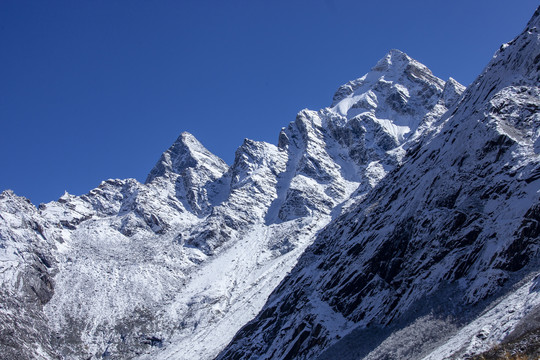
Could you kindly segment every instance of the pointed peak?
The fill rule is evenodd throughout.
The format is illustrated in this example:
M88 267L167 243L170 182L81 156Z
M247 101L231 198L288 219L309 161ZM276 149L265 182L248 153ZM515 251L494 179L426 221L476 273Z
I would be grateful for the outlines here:
M378 61L376 65L372 69L372 71L376 71L383 72L393 69L399 69L404 68L410 63L415 61L405 53L399 50L395 49L391 49L382 59Z
M183 131L178 138L184 141L192 141L194 140L198 142L194 135L186 131Z
M391 49L371 70L371 71L367 76L371 75L376 77L380 74L386 77L399 77L405 74L414 78L423 78L430 81L436 81L442 89L444 85L444 81L434 77L431 71L428 67L407 55L406 53L396 49Z
M459 86L463 87L463 85L461 85L458 81L451 77L449 77L446 83L447 86Z
M181 134L167 151L165 151L146 179L147 184L157 177L164 176L172 173L177 174L181 174L186 168L194 168L205 167L214 168L219 172L224 172L229 168L224 161L209 151L189 132L182 132Z
M406 85L414 82L427 83L433 84L441 90L444 86L445 82L433 75L429 68L409 56L405 53L396 49L392 49L381 59L377 63L370 71L362 77L347 83L341 86L334 95L331 107L335 107L339 102L346 98L351 96L362 88L366 91L382 79L387 82L400 82Z
M444 85L443 92L453 92L461 94L467 88L453 78L449 77L447 81L446 81Z
M461 94L467 88L453 78L449 77L444 86L444 88L443 92L451 91L454 92Z
M59 200L60 203L61 201L62 200L67 200L72 197L74 196L70 194L69 193L66 189L61 197L60 195Z
M444 102L444 105L448 108L455 104L465 90L466 88L454 79L451 76L446 82L443 89L442 98Z
M405 53L396 49L392 49L372 68L370 72L359 78L341 86L334 95L331 107L336 109L339 114L349 117L348 111L353 107L356 109L374 109L377 105L377 97L381 94L391 96L393 92L397 92L399 97L403 96L407 97L407 91L419 87L433 87L437 92L442 92L445 82L441 79L435 76L426 66L410 57ZM372 93L373 91L381 93L374 97ZM387 89L394 86L395 90ZM358 97L364 95L363 99Z
M204 146L198 141L194 135L186 131L183 131L173 144L172 147L177 146L185 146L189 148L204 148Z

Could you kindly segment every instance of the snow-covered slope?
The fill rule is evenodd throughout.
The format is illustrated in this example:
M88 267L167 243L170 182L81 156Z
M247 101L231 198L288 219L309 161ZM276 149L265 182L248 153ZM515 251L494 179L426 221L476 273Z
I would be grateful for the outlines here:
M484 71L445 115L429 119L425 132L413 134L409 142L399 148L407 150L402 162L357 204L322 230L291 272L272 294L258 316L240 330L218 359L459 359L492 347L527 319L527 314L539 310L540 189L540 8L521 34L513 41L502 46ZM362 87L373 84L371 73L400 62L383 60L367 76L343 86L335 97L333 109L343 116L353 116L371 108L380 95L373 96ZM387 130L391 140L400 140L413 132L414 120L395 122L389 127L381 119L372 122ZM391 86L392 111L410 94L396 86ZM387 117L376 110L369 116ZM349 103L360 103L357 109Z

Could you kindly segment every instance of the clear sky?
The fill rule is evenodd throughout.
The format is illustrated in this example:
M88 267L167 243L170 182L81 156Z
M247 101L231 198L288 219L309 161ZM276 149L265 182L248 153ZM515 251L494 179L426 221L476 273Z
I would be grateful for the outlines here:
M235 150L245 138L276 143L280 128L293 121L297 112L303 108L318 109L329 105L337 86L363 75L390 49L397 48L426 65L438 76L446 80L450 75L466 86L477 76L501 44L510 40L522 30L538 5L537 0L370 1L328 0L249 1L85 0L48 1L0 0L0 190L11 189L37 204L57 199L65 190L76 195L84 194L107 178L136 178L142 182L163 151L169 147L183 130L191 132L210 150L231 165Z

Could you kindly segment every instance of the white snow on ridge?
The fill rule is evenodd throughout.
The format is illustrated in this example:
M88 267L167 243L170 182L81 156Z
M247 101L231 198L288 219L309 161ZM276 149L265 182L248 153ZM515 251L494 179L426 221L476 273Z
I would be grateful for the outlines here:
M429 69L398 50L391 50L369 73L360 78L342 86L335 95L333 104L328 110L346 118L350 120L357 116L370 116L401 144L411 132L416 130L424 116L435 106L439 98L435 93L442 91L446 82L433 76Z

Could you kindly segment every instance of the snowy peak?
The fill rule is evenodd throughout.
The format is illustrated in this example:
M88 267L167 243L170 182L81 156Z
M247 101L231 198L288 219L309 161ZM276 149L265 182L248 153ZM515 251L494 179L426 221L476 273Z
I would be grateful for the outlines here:
M199 216L206 214L217 200L225 184L222 180L229 169L227 164L204 147L191 133L183 132L169 149L163 153L160 159L147 177L146 184L160 188L162 193L172 193L183 205L189 211Z
M340 87L336 93L331 109L329 110L349 120L358 117L368 117L381 124L401 142L412 132L416 129L425 115L431 111L441 98L445 84L443 80L434 76L426 66L418 62L399 50L391 50L386 56L382 58L372 70L362 77Z
M332 107L334 107L344 99L368 90L367 88L374 85L382 78L388 81L395 81L407 76L410 82L425 82L432 83L436 86L442 89L444 85L444 81L434 76L430 70L426 66L415 60L399 50L393 49L388 52L367 74L360 78L349 82L341 86L334 95L333 100Z
M380 60L378 62L374 68L372 68L372 71L385 72L403 72L409 64L413 62L414 60L402 51L396 49L392 49Z
M183 132L169 149L163 153L161 157L149 174L146 181L147 184L151 182L157 177L168 176L171 174L176 174L180 175L189 168L198 168L203 167L211 171L216 178L220 176L227 171L228 167L224 161L210 152L191 134L187 132Z
M400 50L392 49L377 63L375 67L371 69L371 73L380 73L388 79L401 79L404 75L408 77L410 81L417 82L424 82L433 83L439 87L444 86L444 81L434 76L430 69L423 64L412 58Z
M432 119L438 117L460 97L463 87L452 79L445 92L445 82L432 74L428 68L399 50L391 50L367 74L340 87L334 96L333 105L326 110L346 122L356 121L362 124L373 124L384 133L392 137L397 145L401 145L405 141L415 132L422 123L431 123Z
M242 184L246 177L255 175L259 169L263 168L273 172L275 175L283 171L282 156L279 155L278 148L274 145L260 141L254 141L249 139L245 139L242 145L236 151L234 164L231 169L232 171L232 180L231 187L235 188L240 186Z
M442 99L445 106L448 108L455 104L465 90L465 87L458 82L454 79L450 77L445 84L442 95Z

